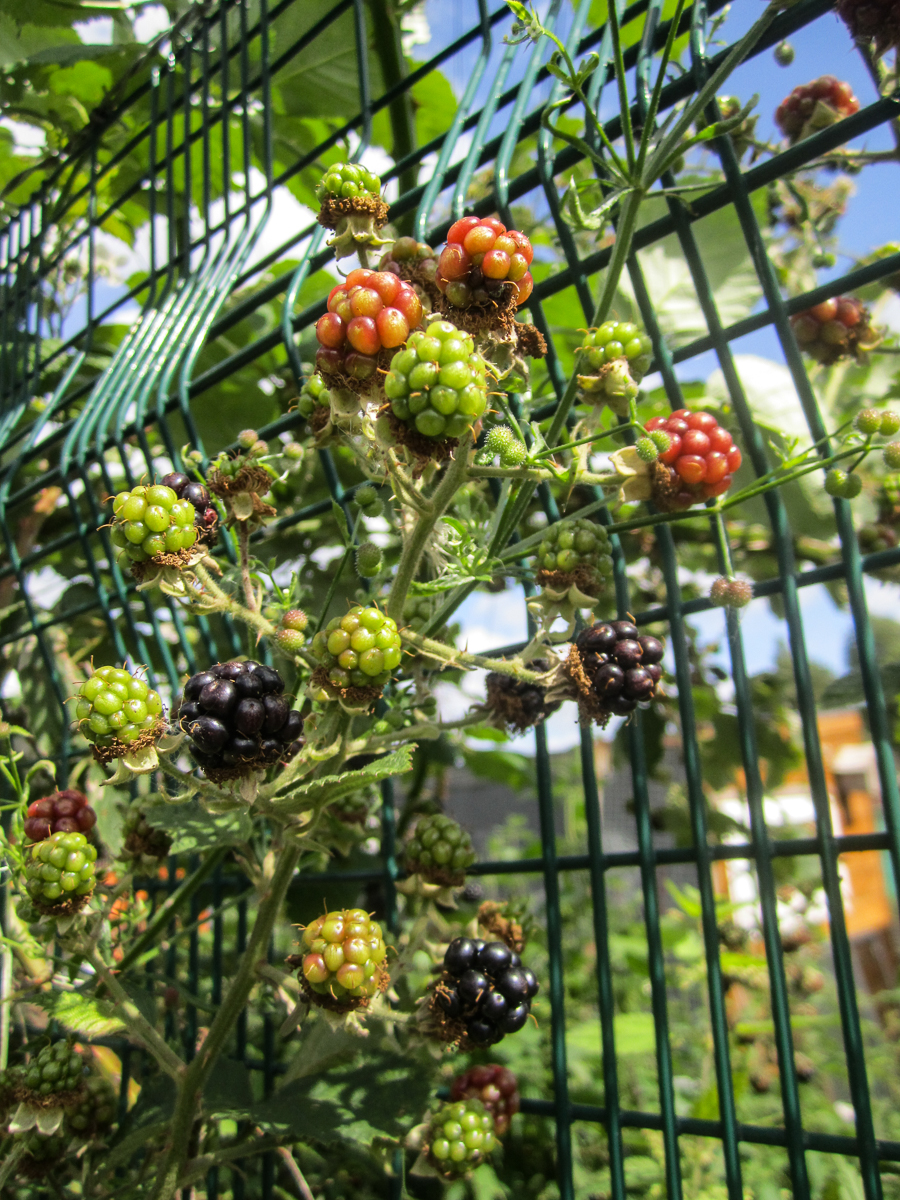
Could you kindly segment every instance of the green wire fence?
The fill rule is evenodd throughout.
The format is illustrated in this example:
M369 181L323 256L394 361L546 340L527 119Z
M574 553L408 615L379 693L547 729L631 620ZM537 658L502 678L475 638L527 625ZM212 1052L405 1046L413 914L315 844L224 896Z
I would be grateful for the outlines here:
M530 297L530 317L547 339L549 380L558 398L567 384L543 305L562 290L573 289L588 322L609 248L584 252L560 212L559 181L580 162L577 149L560 149L539 122L543 105L562 93L547 70L548 42L525 48L502 44L511 13L478 0L471 27L429 61L404 73L399 42L377 4L343 0L304 28L304 0L225 0L192 12L128 94L113 96L49 177L0 232L0 521L5 547L0 586L16 585L17 607L4 619L0 648L7 655L32 638L32 670L45 673L56 711L60 780L73 756L64 709L68 688L59 659L56 626L88 613L101 619L120 659L149 664L151 685L176 689L183 673L243 650L229 622L199 619L190 632L175 600L139 593L115 563L101 498L160 470L159 444L176 468L184 441L206 454L192 412L205 393L242 368L277 350L300 382L304 371L298 337L324 312L325 293L301 308L305 282L331 259L313 218L261 259L250 259L279 191L331 149L348 142L354 160L372 144L373 121L387 117L396 157L382 177L395 194L390 217L397 227L435 245L466 210L510 220L513 202L535 196L555 223L563 260ZM774 841L766 825L753 711L740 624L729 609L727 629L752 836L746 844L713 845L708 836L684 622L710 601L683 601L670 527L657 529L667 603L636 615L638 624L667 621L674 655L693 846L662 850L654 845L641 715L628 728L638 848L633 852L604 852L591 734L582 731L581 760L588 834L587 854L559 856L545 730L534 733L541 858L478 864L475 874L539 874L546 901L553 1092L522 1107L555 1120L560 1195L574 1198L572 1123L598 1122L606 1129L614 1200L627 1196L623 1131L631 1127L662 1132L668 1200L690 1195L682 1175L679 1139L698 1136L721 1144L728 1200L743 1200L742 1144L784 1147L795 1200L811 1197L806 1152L826 1151L856 1160L866 1200L882 1196L881 1163L900 1162L900 1143L877 1140L837 861L852 850L887 850L896 885L900 883L900 803L890 729L863 588L864 574L900 562L900 548L861 557L846 502L835 500L841 558L825 566L798 573L784 501L773 491L765 499L779 570L755 594L780 597L788 633L816 825L815 837ZM789 322L792 313L900 270L900 253L785 301L766 251L751 197L783 175L900 115L900 100L888 96L755 166L741 166L727 136L715 142L725 180L688 206L670 199L667 213L638 230L628 272L672 409L684 405L675 366L713 351L755 472L769 470L765 447L734 365L732 342L764 326L774 329L814 440L826 434ZM793 1063L792 1019L776 909L775 858L804 855L818 859L827 896L840 1019L856 1128L852 1137L806 1130ZM876 756L886 830L864 835L836 837L832 823L800 604L800 588L841 580L846 585ZM714 863L746 859L756 872L780 1077L782 1120L770 1128L737 1119L713 883ZM715 1120L677 1115L656 873L673 862L693 865L699 889L719 1111ZM222 867L222 855L188 863L186 881L148 882L159 924L185 912L192 933L146 969L183 982L187 995L217 1006L227 963L243 949L248 921L244 884ZM620 1084L608 929L611 873L638 867L648 950L659 1091L657 1112L631 1111ZM588 872L591 888L605 1100L601 1107L571 1102L567 1074L560 879L568 871ZM284 165L276 154L271 82L297 63L315 63L319 44L355 38L357 112L331 125L301 159ZM762 289L765 304L735 325L722 322L694 234L695 221L733 205ZM671 353L662 338L636 253L673 234L679 241L706 321L707 333ZM130 289L110 297L99 276L98 249L104 225L135 203L149 213L149 272ZM417 146L410 116L412 89L450 59L464 64L467 82L445 133ZM625 54L634 84L633 118L639 125L649 97L650 63L668 33L663 0L640 0L621 12L622 28L642 31ZM547 17L575 59L592 49L600 56L587 90L596 108L613 76L609 31L588 25L589 0L572 10L553 0ZM698 89L728 50L706 45L707 19L723 5L696 1L683 18L687 69L663 91L663 113ZM89 591L58 617L47 616L37 597L41 567L57 554L82 557ZM393 794L383 785L381 866L376 870L320 877L381 887L388 926L396 926ZM49 337L47 309L53 271L72 254L85 262L83 307L71 313L61 337ZM235 1053L272 1089L277 1070L274 1022L266 1015L257 1029L241 1022ZM278 533L350 501L328 449L318 452L326 495L274 523ZM62 489L52 539L24 545L16 531L43 488ZM830 9L829 0L799 0L779 16L752 53L758 56ZM283 305L280 325L236 349L228 332L272 301ZM98 368L97 330L139 301L141 310ZM230 1194L272 1196L272 1157L258 1177L231 1172ZM617 605L621 614L632 609L623 556L615 541ZM303 423L290 413L258 432L268 439ZM229 308L225 301L274 266L276 273ZM523 169L515 151L534 136L538 153ZM190 1003L184 1045L193 1046L199 1016ZM212 906L212 939L197 932L198 915ZM196 372L202 347L217 347L217 362ZM123 1047L123 1092L136 1054ZM546 487L541 496L550 520L559 517ZM227 1186L212 1172L208 1196ZM613 140L621 129L614 115L605 128ZM721 571L729 566L724 540L719 538ZM489 167L489 186L469 198ZM233 555L226 537L216 552Z

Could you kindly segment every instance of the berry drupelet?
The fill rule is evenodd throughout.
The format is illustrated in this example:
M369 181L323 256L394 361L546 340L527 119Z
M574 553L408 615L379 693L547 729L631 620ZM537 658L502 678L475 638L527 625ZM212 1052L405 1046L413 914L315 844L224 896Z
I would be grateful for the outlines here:
M380 690L401 662L401 640L394 620L376 608L364 608L357 605L342 617L333 618L313 639L310 652L320 665L316 673L322 686L327 684L342 693L352 689Z
M24 1069L22 1083L27 1099L47 1107L50 1102L59 1105L64 1104L66 1100L74 1101L84 1086L84 1060L66 1041L59 1041L41 1048Z
M486 1064L472 1067L454 1078L450 1091L451 1100L456 1101L474 1098L480 1100L493 1119L495 1136L501 1137L508 1131L512 1117L519 1111L520 1103L517 1080L513 1072L499 1064Z
M402 345L421 321L423 313L422 304L413 287L391 272L375 272L361 268L350 272L345 281L335 286L329 295L326 312L316 323L316 336L319 346L315 364L325 378L355 390L377 382L380 352L393 350Z
M25 869L25 888L34 906L45 915L63 915L79 911L89 900L95 887L95 864L97 852L81 832L58 832L32 845Z
M469 834L454 820L444 814L433 814L420 817L413 833L405 848L405 859L407 870L412 874L419 875L424 881L445 886L461 886L465 881L466 870L475 862L476 856Z
M493 1117L478 1097L472 1097L443 1104L431 1119L428 1134L428 1157L439 1172L449 1178L456 1178L466 1174L481 1163L497 1146Z
M299 965L301 979L313 1003L337 1011L345 1012L367 1005L372 997L389 985L389 976L384 965L387 952L380 925L363 909L351 909L329 912L318 918L305 928L302 939L304 953L289 960L292 965Z
M284 696L284 681L276 669L249 660L217 664L187 679L177 716L180 727L188 735L190 751L196 763L212 778L232 778L290 759L301 748L302 718Z
M508 731L523 732L538 725L561 706L559 702L547 702L545 689L536 684L515 678L500 672L490 672L486 678L486 704L497 723ZM547 660L536 660L528 665L535 671L544 671L550 669Z
M460 1041L477 1046L493 1045L524 1027L530 1013L531 1003L540 986L531 970L522 967L520 957L503 941L490 942L460 937L450 943L444 957L442 977L435 990L431 1007L442 1018L442 1032L446 1040Z
M579 633L575 643L580 659L580 663L590 689L594 706L599 715L630 715L639 703L653 700L662 674L661 662L664 655L664 645L655 637L640 634L636 626L628 619L595 624Z
M40 841L57 832L78 832L88 835L96 823L96 814L89 804L86 796L74 789L66 789L32 802L28 807L24 823L25 836L32 842Z
M169 566L186 560L198 537L196 522L197 512L189 499L179 497L172 488L163 484L155 484L149 487L141 486L118 493L113 500L113 518L110 535L113 545L118 548L117 562L124 568L155 561Z
M487 369L485 361L475 350L473 339L449 321L432 321L424 331L414 333L409 339L405 349L395 356L384 382L384 388L394 419L428 440L459 438L481 418L487 405L486 387Z
M833 297L791 317L791 326L798 343L803 351L820 364L829 365L850 356L859 358L862 352L875 347L879 337L869 323L869 313L862 302L852 297Z
M494 217L481 218L470 216L456 221L449 230L446 244L438 260L437 283L448 305L459 310L472 307L514 309L525 303L533 290L533 280L529 270L533 257L533 250L529 239L519 231L506 229L505 225Z
M841 81L830 75L825 75L810 83L795 87L791 93L778 107L775 113L776 123L792 144L813 133L859 111L860 105L849 84Z
M163 705L160 695L149 687L146 681L130 674L126 669L104 666L95 671L93 675L80 686L76 707L76 718L83 736L95 746L97 756L106 762L154 740L163 730Z
M667 418L661 417L653 418L645 424L648 432L664 431L669 439L669 447L660 453L655 468L657 473L653 483L653 501L666 511L688 508L704 500L724 494L732 484L734 474L741 465L742 456L730 433L719 425L715 417L705 412L680 409Z

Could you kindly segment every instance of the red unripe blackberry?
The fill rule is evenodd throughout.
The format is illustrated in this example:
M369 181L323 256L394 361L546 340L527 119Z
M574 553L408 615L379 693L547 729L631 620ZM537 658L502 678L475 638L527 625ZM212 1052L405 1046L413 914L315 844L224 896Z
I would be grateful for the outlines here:
M529 268L533 258L533 249L527 237L519 231L509 230L496 218L479 218L472 216L457 220L449 229L447 242L438 259L436 284L451 306L462 309L472 306L515 308L525 303L532 291L533 281Z
M419 326L423 313L422 303L411 284L403 281L390 271L375 272L361 268L350 272L345 281L332 289L328 299L328 310L316 324L316 336L320 347L316 359L317 368L326 376L343 376L345 381L367 382L376 380L380 351L395 349L406 341L411 331Z
M301 977L313 1002L348 1010L366 1005L371 997L386 986L388 980L385 962L387 950L380 927L364 909L347 909L329 912L313 921L304 930L302 941L303 955L298 957Z
M731 434L720 426L711 413L679 409L668 418L656 417L648 421L645 427L652 437L654 433L663 433L669 438L669 447L660 452L658 462L668 468L668 477L658 469L653 486L653 500L662 508L669 510L687 508L698 502L725 493L731 485L734 472L740 467L742 460L741 450L734 445Z
M849 84L841 81L830 75L825 75L810 83L794 88L790 95L779 105L775 113L775 119L784 134L793 143L810 134L858 111L860 106Z
M869 313L862 302L852 297L833 297L791 317L791 325L799 346L816 361L824 365L830 365L848 356L860 357L861 352L874 347L878 340L877 333L869 326Z
M520 1102L517 1078L510 1070L498 1064L487 1064L472 1067L454 1078L449 1092L453 1101L478 1098L494 1119L494 1131L497 1136L502 1136L508 1131L512 1116L519 1112Z
M34 842L42 840L57 832L80 832L87 835L97 822L96 812L89 806L86 796L74 789L66 789L32 802L28 807L23 829L27 838Z
M900 46L900 2L896 0L838 0L837 11L848 27L851 34L857 42L874 42L875 53L878 57L891 47Z

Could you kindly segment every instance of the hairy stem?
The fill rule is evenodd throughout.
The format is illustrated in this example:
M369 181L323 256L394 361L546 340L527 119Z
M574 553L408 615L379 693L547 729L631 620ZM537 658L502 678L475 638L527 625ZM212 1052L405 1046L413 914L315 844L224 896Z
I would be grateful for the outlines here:
M258 613L258 605L250 573L249 529L246 521L239 521L237 525L237 535L241 576L242 584L247 608L254 613Z
M90 955L91 964L116 1003L118 1014L128 1027L132 1035L154 1057L161 1068L174 1079L181 1080L185 1070L185 1063L170 1047L140 1012L118 980L95 950Z
M229 613L234 617L259 630L264 636L274 637L276 633L275 627L260 613L251 608L241 604L221 588L203 566L199 562L192 569L205 589L215 601L218 609Z
M541 678L540 674L529 670L515 660L507 660L495 659L462 651L425 637L410 630L404 630L402 634L403 640L410 643L419 652L453 665L460 665L500 672L529 683L538 683Z

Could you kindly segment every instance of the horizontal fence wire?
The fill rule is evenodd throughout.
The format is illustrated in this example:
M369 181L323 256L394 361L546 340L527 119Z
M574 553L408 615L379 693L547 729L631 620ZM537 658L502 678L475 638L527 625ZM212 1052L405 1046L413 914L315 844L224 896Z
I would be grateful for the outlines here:
M406 149L381 175L396 194L391 217L434 245L464 210L511 219L512 205L526 198L541 203L556 225L562 257L529 298L531 318L550 343L548 397L537 417L552 415L566 384L547 309L555 297L573 290L589 324L599 277L612 252L578 243L560 217L559 182L584 161L573 147L560 148L539 122L545 101L561 94L547 66L548 46L502 47L511 19L506 7L472 6L473 25L429 60L374 94L368 41L375 35L363 0L343 0L285 45L277 37L280 19L303 11L303 0L224 0L183 20L128 93L116 96L0 234L0 522L6 550L0 581L15 581L20 607L0 634L0 648L27 650L46 676L58 710L60 780L76 752L68 734L58 632L76 616L97 617L121 660L148 663L151 681L176 689L184 673L243 650L237 630L200 619L191 632L175 600L141 594L116 565L102 498L159 471L160 455L178 468L183 440L207 456L194 415L205 395L244 367L274 354L284 375L300 360L297 345L325 309L326 291L296 309L302 286L332 258L311 212L274 249L255 255L278 193L335 147L363 156L373 141L373 122L446 63L463 62L468 83L445 133ZM900 547L861 557L846 502L834 500L841 550L836 560L799 572L785 505L771 492L764 505L778 572L755 587L756 597L778 597L784 611L815 816L815 837L779 838L766 823L753 704L740 622L728 614L727 639L750 816L750 840L722 845L709 840L685 619L710 609L710 600L683 597L673 537L664 525L658 533L666 602L634 615L639 625L667 622L674 659L693 845L663 848L655 844L641 714L627 730L638 849L605 851L592 740L583 730L580 757L587 825L587 853L557 853L556 812L546 734L535 733L539 857L477 863L475 876L539 876L547 925L553 1096L523 1100L523 1110L555 1121L560 1196L574 1200L573 1124L597 1122L607 1131L612 1197L627 1196L624 1129L657 1130L663 1138L666 1196L686 1196L679 1139L694 1135L720 1144L728 1200L743 1198L742 1143L785 1148L793 1196L811 1197L807 1152L824 1151L856 1159L866 1200L882 1196L879 1163L900 1161L900 1143L877 1139L838 867L840 855L868 849L888 854L895 892L900 882L900 806L889 727L862 578L900 564ZM676 366L714 354L754 472L768 472L768 456L734 361L733 344L750 333L771 328L780 345L814 441L826 434L788 319L794 312L900 271L897 252L785 301L767 256L752 198L777 180L900 116L900 98L891 95L751 167L741 165L727 136L714 143L724 179L686 206L675 200L637 232L628 272L670 407L685 404ZM779 858L807 856L819 862L827 895L841 1029L856 1125L854 1137L805 1129L793 1064L794 1031L778 925L774 865ZM834 833L799 595L802 588L839 581L847 587L885 815L885 831L841 836ZM737 1115L713 882L715 863L746 860L756 873L781 1086L781 1118L776 1128L746 1124ZM719 1114L713 1121L677 1113L658 884L660 867L687 863L696 871ZM628 1108L619 1075L610 951L610 871L638 869L647 947L658 1078L658 1113ZM295 162L280 164L273 148L271 85L346 19L353 38L359 106ZM561 880L579 870L590 880L605 1103L596 1107L571 1101L567 1068ZM247 943L247 885L218 865L190 894L186 946L177 938L147 973L183 983L189 997L218 1005L227 961ZM764 299L753 314L728 325L720 316L696 236L697 222L727 209L735 211ZM641 252L670 236L678 239L707 329L672 352L665 342L642 272ZM103 299L98 260L106 223L137 201L149 212L149 267L137 283ZM706 45L708 22L724 3L696 1L683 15L687 69L663 88L661 114L696 93L729 50ZM609 31L589 26L589 0L570 8L554 0L546 18L574 56L599 54L587 91L597 104L614 76ZM645 31L624 56L634 82L633 120L641 121L653 59L669 32L662 0L639 0L620 19ZM381 857L370 870L324 872L316 883L381 884L389 928L396 930L395 804L389 780L381 791ZM54 617L41 608L40 571L56 555L80 555L90 596ZM317 452L327 495L276 520L257 545L351 501L335 459L327 448ZM278 1071L271 1017L253 1031L243 1017L233 1051L273 1089ZM60 329L49 317L55 271L74 256L84 265L84 299ZM750 54L755 58L830 10L830 0L800 0L780 14ZM16 537L22 521L49 489L59 489L55 536L28 546ZM279 300L288 305L282 321L234 349L227 337L241 322ZM92 366L105 325L124 315L130 325L102 375ZM624 554L612 537L619 613L633 609ZM156 907L177 894L175 860L166 879L138 881ZM304 426L294 412L259 429L272 439ZM271 1157L249 1194L273 1195ZM189 1053L200 1017L190 1001L183 1036ZM111 131L127 120L128 140L111 151ZM228 1171L231 1195L245 1195L244 1175ZM233 562L234 546L225 534L214 553ZM123 1089L139 1055L123 1052ZM206 909L213 910L211 942L198 929ZM224 912L235 911L234 944L227 944ZM217 360L198 371L200 352L215 346ZM515 153L525 144L536 150L522 170ZM206 1182L211 1197L225 1184L216 1171ZM613 140L622 130L617 113L604 126ZM545 489L546 516L559 516Z

